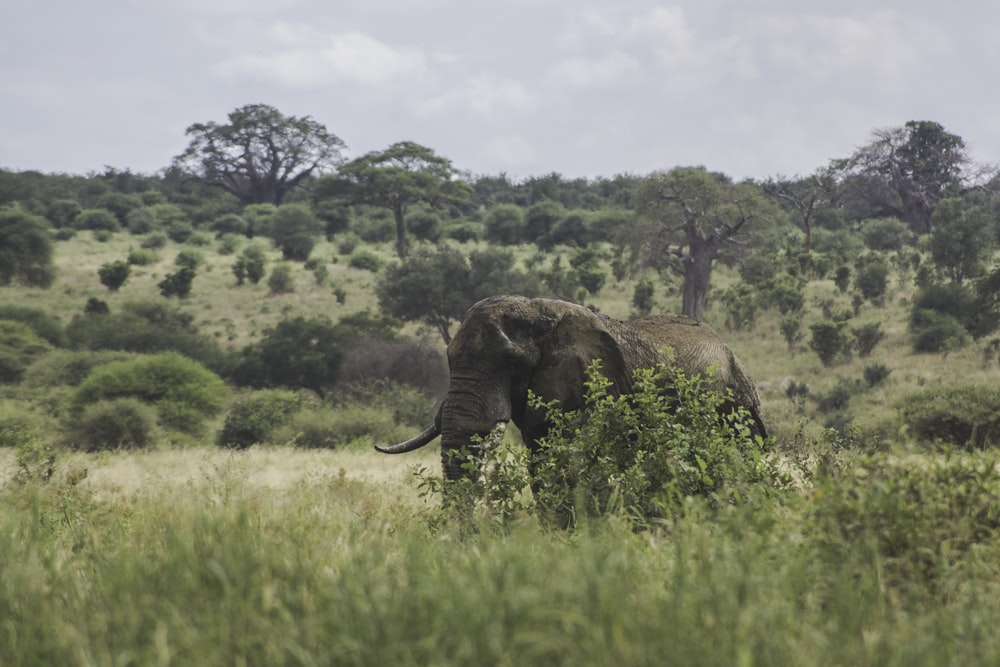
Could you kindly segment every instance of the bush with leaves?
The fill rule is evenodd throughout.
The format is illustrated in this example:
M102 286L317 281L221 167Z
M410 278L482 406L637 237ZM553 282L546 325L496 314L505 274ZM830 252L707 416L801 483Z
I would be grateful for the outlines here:
M1000 388L993 385L958 384L946 386L930 387L910 395L901 400L898 408L913 435L922 442L939 443L969 449L983 449L987 447L1000 445Z
M961 322L952 316L935 310L916 308L911 311L909 326L913 342L913 351L921 353L933 353L944 352L964 346L967 338L967 333Z
M882 255L868 255L859 259L856 263L856 271L854 279L854 285L864 298L876 304L880 304L888 287L888 278L889 264Z
M861 357L865 357L869 356L877 344L883 340L885 333L881 328L881 323L875 322L850 329L854 340L854 345Z
M592 295L596 294L605 284L607 275L600 266L601 253L597 249L588 247L577 250L570 258L570 264L576 273L578 282Z
M153 442L156 429L157 417L155 409L139 400L130 397L102 400L84 407L81 415L75 420L69 435L70 442L88 452L126 448L141 448L147 446Z
M74 227L80 230L103 231L112 232L119 231L121 227L117 217L110 211L100 208L95 209L84 209L77 215L74 221Z
M128 351L149 354L170 351L176 351L205 365L216 372L224 373L228 363L228 358L215 339L198 331L191 314L165 302L127 302L117 313L97 312L75 316L66 328L66 336L72 349Z
M895 218L878 218L865 221L862 230L862 237L866 246L870 249L876 251L882 251L899 250L913 239L913 234L905 223Z
M307 395L283 389L263 389L238 398L229 409L216 441L219 446L232 448L243 449L255 444L271 442L272 435L279 427L290 422L297 413L314 403Z
M485 215L483 226L485 239L489 242L504 245L515 245L525 241L525 224L523 208L512 204L500 204L490 209Z
M349 266L354 269L369 271L373 273L378 273L382 268L384 264L383 260L377 255L371 251L362 249L352 253L349 260Z
M719 410L727 398L711 388L703 377L688 377L672 363L636 371L632 395L615 395L596 362L587 373L584 410L565 412L532 396L533 408L545 411L553 425L533 459L533 499L527 506L555 525L574 526L587 517L614 515L625 517L638 528L660 520L676 520L683 516L689 503L696 499L713 509L758 502L768 502L791 483L767 454L768 442L752 434L753 419L743 408L720 417ZM486 468L482 496L505 514L520 501L518 460L501 450Z
M51 349L51 345L39 336L26 323L8 320L0 320L0 383L14 383L19 382L26 369L32 361Z
M109 363L95 368L73 393L74 414L78 417L87 406L102 401L131 397L154 407L158 415L160 424L170 429L196 436L202 434L207 419L216 415L225 407L228 391L223 381L215 374L197 362L174 352L158 354Z
M108 288L112 292L118 291L124 284L130 276L131 270L130 264L126 261L118 260L119 261L109 262L104 264L99 268L98 273L101 284Z
M839 356L850 354L850 340L844 331L845 323L841 321L821 320L810 325L811 337L808 347L818 354L823 365L828 367L833 365Z
M191 291L194 278L196 274L195 270L186 266L181 266L175 272L167 274L157 285L161 295L168 298L173 297L177 297L183 299L188 297Z
M237 280L237 284L241 286L248 280L253 284L258 284L266 273L266 266L267 260L264 252L258 245L250 245L243 250L233 267L233 272Z
M643 317L650 315L654 305L654 286L652 282L644 278L637 283L634 288L632 300L632 305L637 315Z
M53 262L53 246L48 223L43 219L28 212L17 205L0 205L0 286L10 285L15 282L34 287L49 287L56 277Z
M29 326L37 335L56 347L63 347L67 345L68 340L61 321L53 314L45 310L25 306L9 305L0 305L0 320L9 320L21 322Z
M275 295L295 292L295 281L292 272L292 267L286 263L281 263L274 268L268 278L267 283L270 294Z

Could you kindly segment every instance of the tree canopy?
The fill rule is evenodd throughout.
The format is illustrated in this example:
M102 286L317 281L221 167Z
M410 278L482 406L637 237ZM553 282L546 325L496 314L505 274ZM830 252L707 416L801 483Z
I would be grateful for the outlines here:
M193 138L187 149L174 159L174 166L208 184L222 188L235 196L244 204L281 204L287 195L305 180L333 169L340 161L344 143L311 117L284 116L276 108L263 104L250 104L229 113L229 124L199 123L191 125L185 133Z
M757 187L749 183L734 183L725 175L708 171L702 167L686 167L664 172L654 172L641 181L636 191L635 202L638 221L627 230L635 258L643 263L660 267L668 267L683 278L682 313L697 320L702 319L709 286L712 264L717 259L735 258L744 244L740 237L749 227L772 223L783 218L784 214L775 204L763 196Z
M469 186L455 177L459 174L449 160L436 154L433 150L410 141L394 143L387 150L370 152L341 166L336 176L329 177L316 186L316 199L337 198L351 204L365 204L389 209L394 215L397 240L397 254L403 259L407 253L405 214L409 206L423 202L435 207L465 201L471 193Z
M54 280L55 274L52 257L53 249L48 225L45 220L26 211L19 206L0 206L0 286L10 285L13 281L36 287L49 287Z

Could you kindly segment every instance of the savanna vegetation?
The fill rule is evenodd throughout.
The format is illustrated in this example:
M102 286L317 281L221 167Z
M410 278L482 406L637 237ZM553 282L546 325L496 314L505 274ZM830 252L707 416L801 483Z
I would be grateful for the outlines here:
M1000 609L1000 390L1000 203L996 171L972 161L960 137L927 120L876 131L853 155L835 158L811 175L741 182L697 166L587 180L553 174L525 179L463 173L431 149L406 141L344 163L342 141L309 118L288 118L264 104L233 111L227 122L192 124L188 150L155 176L112 169L85 175L0 172L0 664L801 664L997 664ZM431 448L400 457L379 456L370 445L401 440L425 427L448 380L444 349L467 308L482 296L504 293L566 297L619 319L681 311L716 327L758 379L770 440L755 438L739 414L717 419L718 396L663 366L636 377L637 394L628 401L611 395L597 372L588 381L588 410L573 414L548 405L555 423L531 491L516 433L489 454L477 483L464 482L443 507L439 457Z

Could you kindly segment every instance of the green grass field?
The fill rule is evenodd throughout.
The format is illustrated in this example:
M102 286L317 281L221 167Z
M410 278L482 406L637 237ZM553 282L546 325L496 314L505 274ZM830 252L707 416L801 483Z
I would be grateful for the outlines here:
M803 343L790 351L770 310L750 330L728 331L720 304L710 303L707 319L731 344L762 386L764 412L783 463L801 483L774 501L719 512L694 501L683 518L637 533L616 519L595 520L572 533L546 528L529 515L502 526L486 518L471 527L441 521L437 498L423 498L415 466L436 472L441 462L434 447L401 457L377 456L367 438L336 450L309 450L276 444L235 452L206 443L90 454L58 450L50 467L45 449L0 447L0 665L992 665L1000 663L1000 472L990 452L943 453L913 440L895 406L909 391L961 382L996 382L997 363L982 342L936 356L912 353L906 323L911 289L893 279L883 307L864 304L851 326L878 321L887 335L870 356L827 367ZM230 257L199 247L206 260L183 307L194 314L196 324L225 345L244 346L285 316L376 311L373 273L349 268L332 244L320 243L313 254L329 260L330 279L322 286L295 264L295 293L271 296L265 283L235 288ZM138 268L118 293L109 293L97 280L97 266L125 257L137 239L120 233L104 244L83 233L56 246L57 282L51 289L3 288L4 303L45 308L67 322L91 296L106 300L114 310L126 301L161 299L155 285L173 266L176 244L159 251L160 263ZM827 433L816 401L789 398L785 379L809 385L811 398L848 385L854 435ZM633 282L607 285L588 302L614 317L628 318ZM850 309L850 300L825 279L807 285L805 333L826 299ZM883 363L892 374L874 389L864 386L863 368ZM680 299L657 284L657 309L676 312ZM8 386L1 398L15 409L31 398ZM735 282L735 273L721 266L714 276L714 290ZM346 290L345 304L337 304L332 286ZM388 262L394 251L387 245L374 249Z

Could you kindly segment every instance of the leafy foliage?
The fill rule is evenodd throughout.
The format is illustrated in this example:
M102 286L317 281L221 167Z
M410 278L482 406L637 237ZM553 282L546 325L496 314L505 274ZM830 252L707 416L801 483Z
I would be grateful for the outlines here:
M187 298L190 294L196 271L188 266L181 266L175 272L167 274L157 285L161 295L168 298L170 297Z
M246 204L281 204L285 197L307 179L316 176L336 165L340 158L344 143L311 117L284 116L276 108L263 104L250 104L230 112L228 124L196 123L187 128L186 134L193 139L186 150L174 159L174 168L194 174L206 184L224 189Z
M68 438L76 445L88 452L111 449L144 447L152 443L156 427L157 418L155 409L135 398L125 397L109 400L102 400L84 407L81 415L74 423Z
M0 286L5 286L17 282L28 286L47 287L54 281L55 275L52 257L53 249L47 222L17 206L0 206Z
M96 367L79 386L74 393L73 402L78 414L87 406L103 401L124 398L133 398L153 406L156 410L161 424L169 428L193 435L202 434L206 419L220 413L227 401L228 389L220 378L197 362L174 352L165 353L113 362Z
M128 262L120 260L103 264L98 271L100 282L112 292L116 291L122 287L129 277L131 272L131 268Z
M291 421L296 414L312 403L307 396L284 389L265 389L250 393L237 399L227 413L222 427L217 436L217 444L224 447L244 449L254 444L271 442L271 437L277 428Z
M930 387L906 397L900 403L899 409L913 434L922 441L937 442L969 449L983 449L987 447L1000 445L1000 388L990 385L955 384L941 387Z
M15 383L19 381L32 360L51 349L50 344L39 336L25 323L16 321L0 319L0 383Z

